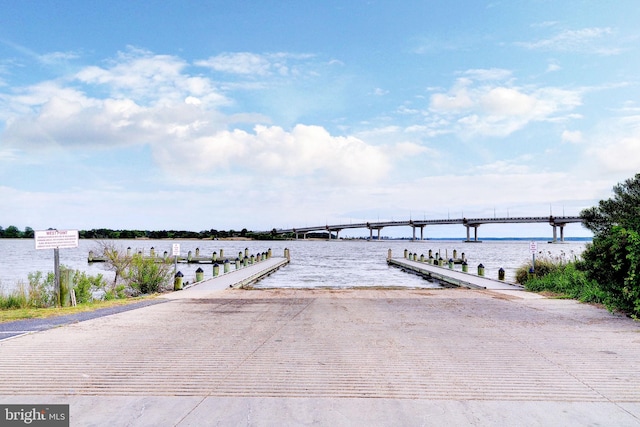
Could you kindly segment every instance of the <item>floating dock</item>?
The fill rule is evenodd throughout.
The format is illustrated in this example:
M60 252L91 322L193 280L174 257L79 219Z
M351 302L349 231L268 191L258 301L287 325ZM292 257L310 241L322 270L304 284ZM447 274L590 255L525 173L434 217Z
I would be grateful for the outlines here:
M245 288L259 281L273 273L290 262L290 257L285 255L285 257L271 257L260 262L207 279L186 285L180 290L165 294L161 297L169 299L187 299L191 298L196 299L210 297L212 293L226 289L233 288Z
M525 290L522 286L506 282L455 270L449 268L403 258L396 258L388 257L387 263L392 266L407 270L425 277L435 279L441 282L454 286L475 289L502 290Z

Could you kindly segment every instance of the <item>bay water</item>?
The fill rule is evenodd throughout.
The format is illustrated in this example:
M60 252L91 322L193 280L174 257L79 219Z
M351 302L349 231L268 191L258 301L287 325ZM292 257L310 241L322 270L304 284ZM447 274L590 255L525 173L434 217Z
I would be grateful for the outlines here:
M179 243L182 256L199 249L201 256L211 256L214 251L220 254L222 249L225 256L233 259L246 249L253 255L272 249L273 256L283 257L285 248L290 250L291 263L258 283L256 287L362 287L366 286L389 287L438 287L439 285L387 265L386 258L390 248L394 257L402 257L405 249L412 253L428 255L430 249L434 255L438 253L446 259L452 257L455 249L459 258L464 253L468 263L470 273L476 274L478 264L484 264L486 277L498 278L498 269L504 268L507 281L514 282L516 269L532 259L529 241L515 240L486 241L479 243L469 243L460 241L430 240L421 241L395 240L368 241L358 240L323 241L319 240L271 241L175 240L119 240L99 241L81 239L77 249L60 249L60 264L93 275L101 274L108 280L113 280L113 274L104 263L88 263L89 250L100 253L104 244L112 245L122 251L142 252L148 255L152 247L160 256L166 251L171 255L173 244ZM41 271L45 274L54 270L54 250L36 250L33 239L0 239L0 290L6 293L11 291L20 283L28 284L27 276L31 272ZM572 259L581 255L585 248L585 242L550 243L538 240L536 257L548 256ZM187 264L179 263L178 268L184 275L184 281L194 282L195 272L199 267L203 269L205 278L212 277L212 264Z

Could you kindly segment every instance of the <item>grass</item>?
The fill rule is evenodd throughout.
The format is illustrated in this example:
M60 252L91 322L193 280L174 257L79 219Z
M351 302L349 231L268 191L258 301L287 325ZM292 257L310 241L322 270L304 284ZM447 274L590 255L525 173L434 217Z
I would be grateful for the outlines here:
M94 311L99 309L132 304L144 300L156 297L156 294L142 296L124 299L117 299L105 301L95 301L90 303L80 304L75 307L61 307L39 308L27 308L5 309L0 310L0 323L4 323L18 320L47 318L84 312Z

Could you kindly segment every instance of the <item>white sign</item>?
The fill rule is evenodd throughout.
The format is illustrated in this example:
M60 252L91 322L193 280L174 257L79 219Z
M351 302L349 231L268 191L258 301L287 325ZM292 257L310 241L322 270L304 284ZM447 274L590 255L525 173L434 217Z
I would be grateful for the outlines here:
M178 243L174 243L172 246L172 255L175 256L180 256L180 244Z
M79 244L79 234L78 230L43 230L34 232L35 250L54 249L73 248L77 248Z
M532 253L536 253L537 251L537 242L533 241L529 243L530 252Z

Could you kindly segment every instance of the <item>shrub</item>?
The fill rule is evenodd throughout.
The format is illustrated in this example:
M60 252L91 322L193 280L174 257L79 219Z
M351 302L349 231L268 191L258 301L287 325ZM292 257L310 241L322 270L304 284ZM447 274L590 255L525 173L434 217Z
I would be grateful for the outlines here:
M55 283L55 275L51 272L44 276L41 271L28 273L29 286L27 295L30 306L36 308L43 308L55 305L55 297L54 293Z
M154 293L162 291L169 285L172 273L171 264L157 259L152 259L146 258L139 254L137 254L131 257L131 261L123 276L134 295Z
M562 251L559 255L554 255L550 252L544 253L540 251L535 262L535 276L538 278L542 278L549 274L560 270L569 263L577 261L577 257L573 253L567 254ZM529 279L529 272L532 267L532 263L530 262L523 265L516 270L516 282L525 285Z
M89 275L78 270L73 273L72 286L75 291L76 296L76 300L78 304L90 302L94 300L94 295L100 291L104 291L106 286L106 282L101 274L94 276Z
M578 264L574 262L556 266L556 268L542 277L537 277L529 279L526 283L525 288L530 291L538 292L543 291L548 291L563 295L583 302L602 303L607 303L607 295L595 281L588 279L585 273L578 268Z

